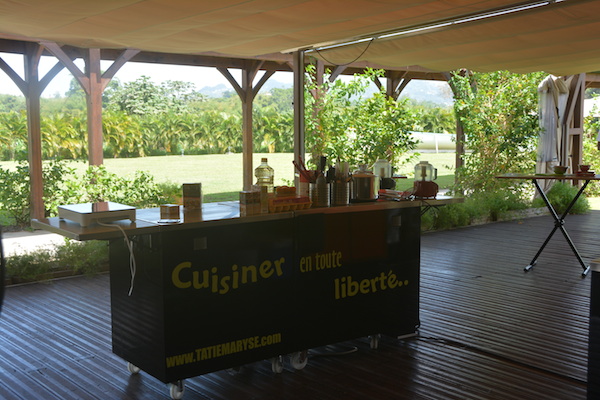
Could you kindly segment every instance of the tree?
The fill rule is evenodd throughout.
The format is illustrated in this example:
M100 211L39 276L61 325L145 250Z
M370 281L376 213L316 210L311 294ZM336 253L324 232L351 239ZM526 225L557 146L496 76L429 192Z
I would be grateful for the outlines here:
M19 96L4 94L0 94L0 112L4 113L5 112L20 112L26 110L25 98L23 96Z
M2 158L8 160L12 160L16 159L23 160L27 159L27 140L28 135L26 114L24 110L19 112L13 111L4 113L0 113L0 145L2 149Z
M455 132L456 120L453 108L451 107L440 107L422 103L412 105L413 110L418 114L418 122L415 130L425 132L433 132L438 133Z
M57 113L42 117L41 123L42 139L44 144L43 149L43 156L47 159L51 158L64 159L82 159L87 156L86 141L86 127L85 118L81 114Z
M135 116L129 115L123 112L116 112L108 111L103 114L103 137L104 141L103 148L105 156L110 157L139 157L147 155L145 150L147 146L144 140L140 126L140 120Z
M323 154L332 162L343 161L355 166L362 164L372 165L378 158L384 158L397 167L402 156L417 146L410 132L415 127L416 115L408 108L406 100L397 101L388 97L381 91L366 97L367 89L374 78L382 75L382 71L367 70L364 74L356 74L350 82L335 80L332 84L326 79L322 86L318 85L314 77L314 66L307 66L306 119L306 146L314 161Z
M193 83L177 81L168 81L158 85L154 84L148 76L142 76L136 80L110 90L107 94L107 108L117 111L122 111L128 114L142 115L157 114L169 112L180 113L186 112L189 103L198 101L202 99L202 95L196 91Z
M535 152L539 130L537 110L538 104L537 88L546 73L516 74L505 71L489 73L474 73L466 74L454 73L450 82L455 88L455 111L463 126L465 135L465 146L469 151L464 157L464 166L456 170L457 179L456 190L470 193L482 191L495 191L515 182L497 180L496 175L509 172L533 172L535 165Z

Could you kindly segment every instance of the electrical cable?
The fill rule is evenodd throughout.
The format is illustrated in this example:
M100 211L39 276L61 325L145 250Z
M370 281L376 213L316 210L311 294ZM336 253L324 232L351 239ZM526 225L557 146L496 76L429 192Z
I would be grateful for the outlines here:
M333 65L338 66L347 66L357 61L364 55L376 38L371 38L373 39L369 40L368 44L362 52L353 60L347 63L342 64L338 64L333 62L329 60L323 55L319 49L314 49L317 54L326 62Z
M133 249L133 243L128 237L125 231L120 225L116 224L109 224L98 221L99 225L107 227L115 227L119 229L122 233L124 237L124 241L129 252L130 257L129 258L130 273L131 277L130 286L128 293L128 296L131 296L133 291L135 278L137 269L135 257Z
M311 349L309 352L310 357L313 358L319 357L342 356L350 354L351 354L358 351L358 347L354 346L351 346L346 349L345 349L338 351L331 351L327 350L321 351L316 351L315 353L315 349ZM327 348L331 347L330 344L329 346L325 346L325 348Z

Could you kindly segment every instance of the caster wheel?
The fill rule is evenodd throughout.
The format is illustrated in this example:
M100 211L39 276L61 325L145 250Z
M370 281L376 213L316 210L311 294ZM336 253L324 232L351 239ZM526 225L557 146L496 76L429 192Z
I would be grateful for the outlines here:
M376 334L369 337L370 339L370 348L373 349L377 349L379 344L380 334Z
M271 363L272 371L277 374L279 374L283 372L284 367L283 360L283 356L279 356L271 358Z
M128 362L127 365L127 370L132 374L137 374L140 372L140 368L136 366L131 363Z
M175 383L173 383L169 384L169 393L171 398L175 400L179 400L183 398L184 392L185 391L184 384L184 380L180 380Z
M308 360L308 352L309 351L306 350L297 352L291 354L290 360L291 364L294 369L299 370L303 369L307 364Z

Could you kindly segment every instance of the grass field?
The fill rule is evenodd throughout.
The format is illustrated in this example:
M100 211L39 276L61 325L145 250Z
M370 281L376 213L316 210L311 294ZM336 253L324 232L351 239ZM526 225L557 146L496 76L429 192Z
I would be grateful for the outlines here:
M235 193L235 198L243 186L242 173L242 154L224 154L220 155L205 155L165 156L134 158L105 159L104 164L109 172L115 173L119 176L131 176L137 171L146 171L154 177L156 182L169 182L179 185L183 183L202 183L203 195L211 195L221 193ZM438 178L437 182L443 189L453 182L455 153L422 153L418 160L400 168L397 173L408 175L409 179L400 182L398 189L404 189L412 186L412 177L414 173L414 165L421 160L427 160L438 169ZM253 157L253 165L258 166L262 157L267 157L270 166L274 168L275 174L275 185L292 185L294 180L293 153L281 153L265 154L255 153ZM84 162L72 162L72 166L82 173L89 165ZM7 169L13 169L16 163L12 162L0 162L0 167Z

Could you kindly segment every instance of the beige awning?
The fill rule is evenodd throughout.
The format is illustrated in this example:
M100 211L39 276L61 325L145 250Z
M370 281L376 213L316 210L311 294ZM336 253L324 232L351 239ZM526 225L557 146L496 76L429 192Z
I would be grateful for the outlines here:
M599 70L600 64L600 1L564 1L547 6L467 23L445 26L433 31L425 31L412 35L402 35L321 51L317 53L332 63L340 64L348 62L364 51L362 58L377 63L393 67L415 64L434 70L452 70L463 68L486 72L504 69L519 73L544 71L557 75L568 75Z
M419 27L450 21L512 6L534 3L543 5L505 16L498 16L418 33L405 37L374 40L359 60L392 66L419 65L439 71L467 68L485 71L508 69L518 72L545 70L559 75L600 70L600 58L597 54L600 44L600 2L584 0L541 1L459 0L246 0L201 1L197 0L12 0L0 2L0 38L36 41L52 41L80 47L113 48L129 48L167 53L194 54L210 52L243 57L250 57L296 49L305 49ZM329 60L341 64L355 60L365 47L366 42L321 53Z

